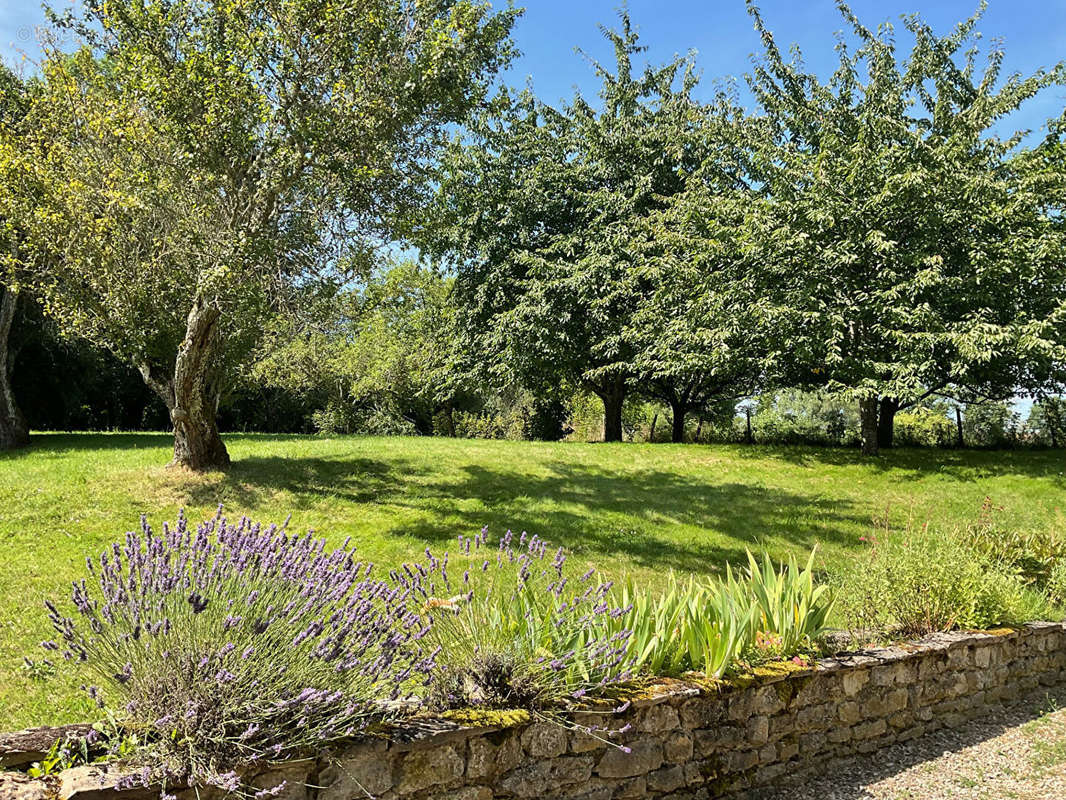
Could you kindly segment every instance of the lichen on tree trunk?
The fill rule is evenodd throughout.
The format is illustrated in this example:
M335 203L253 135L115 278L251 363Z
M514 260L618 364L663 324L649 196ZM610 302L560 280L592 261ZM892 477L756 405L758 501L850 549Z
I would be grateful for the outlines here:
M174 457L169 466L201 471L226 469L231 462L217 426L217 412L221 389L221 334L219 328L221 313L217 306L197 297L187 319L186 335L177 352L172 375L167 375L151 364L143 363L138 366L144 380L163 400L169 411L174 433Z
M29 435L25 419L18 406L10 382L10 369L8 345L19 295L10 289L0 286L0 450L9 450L29 445Z

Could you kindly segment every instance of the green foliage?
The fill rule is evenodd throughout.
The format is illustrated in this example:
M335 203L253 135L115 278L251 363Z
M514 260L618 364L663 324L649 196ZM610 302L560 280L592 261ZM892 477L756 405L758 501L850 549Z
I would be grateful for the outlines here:
M921 405L914 408L897 413L895 417L895 444L903 446L934 447L949 447L956 443L957 431L955 420L948 418L946 407Z
M838 576L841 583L838 593L843 615L850 629L861 636L882 634L910 637L954 629L984 629L996 626L1047 618L1053 613L1041 593L1031 590L1009 563L1004 563L977 550L958 532L931 531L927 525L897 532L887 531L865 537L867 551Z
M661 595L650 592L628 579L617 592L618 606L629 610L614 622L620 630L631 630L629 654L633 667L654 675L676 676L689 669L701 671L709 677L720 677L735 667L740 660L757 661L765 654L759 652L763 641L771 638L776 642L774 657L789 658L817 641L828 631L827 622L833 606L827 586L815 584L813 572L814 551L802 570L794 558L776 568L764 552L762 564L749 552L747 569L734 573L728 566L723 580L679 580L673 573Z
M1066 558L1066 540L1058 527L1049 527L1032 530L1023 530L1006 523L1003 517L1005 509L994 504L990 498L986 497L976 520L960 530L960 535L965 543L995 563L1005 565L1025 581L1036 585L1040 588L1048 584L1056 566Z
M1046 591L1049 599L1059 607L1066 607L1066 557L1057 559L1053 564L1048 578Z
M344 289L331 285L306 287L290 311L271 322L252 375L272 386L303 392L318 399L322 407L313 419L322 432L385 434L413 433L433 434L435 414L474 406L474 396L461 379L455 345L454 308L450 301L451 281L410 261L400 261L367 275L361 287Z
M39 761L32 764L27 770L28 775L35 778L53 776L74 766L102 763L112 760L124 760L133 756L141 745L140 739L136 734L120 731L110 720L106 723L96 723L85 736L68 736L61 740L56 740L45 756ZM108 744L106 751L101 747L104 743Z
M800 570L794 555L790 555L787 566L774 567L768 554L764 552L762 567L749 550L747 571L739 581L730 575L726 578L729 591L736 596L741 596L746 592L754 595L758 609L756 625L758 631L773 634L781 638L781 646L786 656L797 652L804 643L817 641L828 629L827 622L833 606L828 586L814 584L814 553L813 549L804 567Z
M1066 400L1060 396L1047 396L1042 398L1033 405L1026 423L1026 429L1032 443L1042 446L1060 447L1066 444Z
M787 390L774 393L767 393L759 396L752 418L753 435L756 442L763 443L798 444L854 444L858 437L858 417L853 408L822 392L805 392L797 390Z
M1064 82L1064 65L1002 80L1003 51L997 43L988 52L984 69L979 69L976 27L981 11L942 37L916 14L902 20L913 44L909 53L900 53L892 25L866 28L843 2L838 4L847 30L837 45L839 67L827 81L806 70L798 53L783 55L753 2L748 2L765 49L748 81L759 105L749 141L752 185L758 188L747 229L763 260L764 280L780 310L778 345L789 355L780 379L790 385L819 382L848 401L886 397L908 405L950 384L981 390L985 396L1009 396L1017 385L1039 386L1063 363L1062 288L1066 279L1060 189L1062 160L1054 161L1063 127L1053 125L1049 140L1028 151L1019 147L1023 134L999 135L1002 122L1043 88Z
M1020 425L1019 415L1008 404L987 402L967 405L963 413L963 430L964 440L967 446L976 447L1001 448L1015 446L1019 443Z

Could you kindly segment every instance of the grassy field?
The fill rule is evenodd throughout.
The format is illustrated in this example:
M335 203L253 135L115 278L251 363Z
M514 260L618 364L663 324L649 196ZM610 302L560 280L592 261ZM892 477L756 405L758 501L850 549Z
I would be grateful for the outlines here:
M831 567L862 546L859 540L874 525L902 526L911 520L948 528L975 519L985 495L1004 507L1005 523L1026 529L1064 526L1066 461L1061 452L953 452L898 450L870 463L848 450L793 448L462 441L442 439L233 435L226 437L234 463L231 471L200 476L166 470L171 438L162 434L43 434L29 451L0 455L0 730L88 717L90 713L68 675L42 676L20 668L23 655L40 656L36 643L49 635L41 603L46 596L66 597L69 581L84 574L84 559L136 526L142 511L158 526L183 506L194 520L211 514L221 501L230 515L280 522L291 512L293 530L312 528L337 543L351 534L365 555L381 561L412 559L427 545L442 550L486 524L496 536L508 528L539 534L572 550L576 559L615 574L630 570L653 586L671 569L707 574L743 557L745 547L765 547L778 556L820 545L823 566Z

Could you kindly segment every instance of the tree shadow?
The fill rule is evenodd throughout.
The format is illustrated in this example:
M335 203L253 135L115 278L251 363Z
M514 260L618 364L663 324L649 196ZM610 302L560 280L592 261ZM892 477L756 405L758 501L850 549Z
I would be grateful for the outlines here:
M721 570L725 562L740 563L746 559L745 548L765 545L778 557L791 550L808 550L818 543L855 546L854 528L867 524L869 519L846 502L798 492L732 483L713 483L677 473L651 469L620 472L587 464L556 461L538 464L536 472L470 463L448 471L434 470L431 463L393 456L379 459L341 455L329 457L262 456L236 460L229 473L182 488L191 503L208 506L223 498L227 506L255 507L280 490L295 511L311 507L324 498L355 506L380 505L403 510L381 533L386 537L401 537L418 546L442 547L487 525L495 539L508 529L536 534L584 559L603 561L622 556L643 567L709 573Z
M227 471L190 477L190 473L175 473L170 483L193 505L208 506L220 503L235 509L253 509L267 504L280 492L287 494L286 501L291 510L303 510L313 507L322 499L327 498L354 505L375 504L404 492L410 480L425 470L409 460L396 458L380 459L352 456L295 457L279 456L252 456L235 460Z
M0 459L15 459L32 455L36 458L61 457L67 453L92 450L117 450L171 448L173 439L170 433L96 433L90 434L78 433L32 432L29 446L18 450L0 451Z
M1046 478L1066 488L1064 476L1066 461L1062 451L1048 450L966 450L923 448L895 448L884 450L876 457L863 456L858 449L841 447L753 445L736 447L730 451L739 457L754 458L776 458L800 467L824 466L845 467L857 466L880 472L900 471L920 475L945 474L957 481L972 482L987 478L1013 475L1028 478Z

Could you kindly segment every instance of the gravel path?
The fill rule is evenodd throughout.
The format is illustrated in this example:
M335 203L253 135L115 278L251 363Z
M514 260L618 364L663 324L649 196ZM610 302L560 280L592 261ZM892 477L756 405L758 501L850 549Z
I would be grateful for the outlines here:
M832 774L764 796L770 800L1066 800L1066 689L1057 689L1039 700L1020 703L993 717L987 717L954 730L943 730L866 756L849 759L833 769Z

